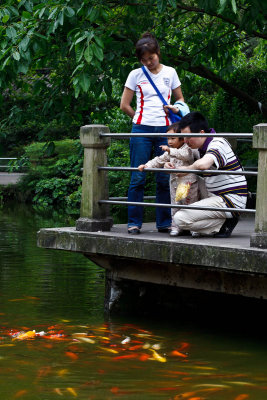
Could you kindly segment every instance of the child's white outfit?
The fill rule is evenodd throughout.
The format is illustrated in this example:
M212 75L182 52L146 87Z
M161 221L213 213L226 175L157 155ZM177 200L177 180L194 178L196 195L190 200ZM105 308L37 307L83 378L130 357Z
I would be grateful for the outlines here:
M170 190L171 204L189 204L193 203L198 200L199 196L198 191L198 179L196 174L190 173L183 176L179 176L175 173L170 173ZM146 168L163 168L166 162L171 162L175 168L191 165L194 161L194 152L186 143L179 148L170 148L170 152L164 152L164 154L153 159L148 161L146 164ZM179 201L176 201L176 193L178 185L183 184L190 184L190 188L187 196L183 199ZM178 235L179 229L174 222L173 218L175 214L180 208L171 208L172 216L172 230L174 233L176 230Z

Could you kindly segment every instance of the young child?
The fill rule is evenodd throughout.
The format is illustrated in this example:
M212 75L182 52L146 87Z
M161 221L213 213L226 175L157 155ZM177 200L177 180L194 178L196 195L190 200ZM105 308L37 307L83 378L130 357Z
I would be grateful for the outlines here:
M164 152L164 154L153 159L144 164L139 165L138 170L142 171L146 168L161 168L165 167L175 169L179 167L188 166L194 162L194 154L192 149L188 145L184 143L184 139L181 137L168 137L168 146L164 145L160 146ZM170 173L170 186L171 204L190 204L198 200L198 180L196 175L191 173L184 176L178 176L174 173ZM170 236L177 236L182 233L178 226L174 222L174 215L180 209L176 208L172 208L172 224L170 232ZM167 130L168 133L180 133L179 123L177 122L169 126Z

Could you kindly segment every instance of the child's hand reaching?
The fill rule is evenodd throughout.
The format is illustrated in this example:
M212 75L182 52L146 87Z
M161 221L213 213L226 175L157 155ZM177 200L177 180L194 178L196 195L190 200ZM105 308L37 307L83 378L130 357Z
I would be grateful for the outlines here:
M147 169L147 165L146 164L142 164L138 166L138 170L142 172L146 167Z
M162 145L158 146L161 147L162 151L170 153L170 148L166 145Z

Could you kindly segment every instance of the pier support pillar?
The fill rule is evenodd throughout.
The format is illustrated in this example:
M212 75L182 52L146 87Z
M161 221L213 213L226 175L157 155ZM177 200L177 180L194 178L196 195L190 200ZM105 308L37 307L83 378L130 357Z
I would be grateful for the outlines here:
M255 233L251 235L250 242L250 247L267 248L267 173L266 175L267 167L267 124L265 123L254 126L253 135L253 147L258 149L259 153L258 164L257 194L256 203Z
M81 231L109 231L112 225L112 218L109 217L109 209L108 205L102 205L98 203L100 199L108 199L108 183L106 173L98 170L98 166L107 166L107 159L106 150L110 143L110 138L100 136L100 133L109 133L109 127L102 125L87 125L80 128L80 139L84 149L84 157L83 172L82 189L81 208L80 217L76 222L76 230Z

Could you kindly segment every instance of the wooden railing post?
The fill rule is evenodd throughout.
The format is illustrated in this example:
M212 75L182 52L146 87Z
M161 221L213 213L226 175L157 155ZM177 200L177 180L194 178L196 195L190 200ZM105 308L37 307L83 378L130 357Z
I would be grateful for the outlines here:
M108 133L110 132L108 127L103 125L87 125L80 128L80 139L84 149L83 179L82 180L82 193L80 217L76 222L76 230L85 231L109 231L112 225L112 218L109 217L109 209L108 205L101 205L97 202L101 199L108 199L108 187L107 174L103 171L98 171L98 166L107 166L107 157L106 150L110 143L110 138L108 137L101 138L100 133Z
M253 133L253 147L258 149L259 154L258 161L258 172L257 185L256 208L255 229L255 233L251 235L250 242L250 247L267 248L267 171L267 124L265 123L254 126Z

